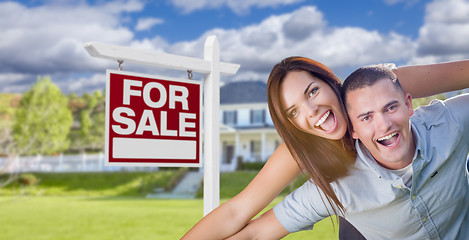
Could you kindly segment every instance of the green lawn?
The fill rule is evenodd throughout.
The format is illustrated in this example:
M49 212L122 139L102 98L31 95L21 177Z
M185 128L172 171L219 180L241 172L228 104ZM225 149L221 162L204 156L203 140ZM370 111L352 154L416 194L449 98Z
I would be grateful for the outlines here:
M0 189L0 240L7 239L21 240L26 239L76 240L134 239L178 239L203 217L203 199L179 200L147 199L144 197L156 187L170 189L187 169L176 169L167 171L151 172L80 173L34 173L22 175L14 182L8 186ZM222 199L229 199L241 191L257 173L252 170L221 174L220 189ZM314 231L303 232L290 235L284 239L338 239L337 232L333 230L330 219L326 219L316 225ZM304 178L300 177L290 186L282 193L286 194L304 182ZM36 179L34 185L24 186L25 179ZM271 208L284 197L278 197L267 209Z
M15 181L3 188L0 188L0 196L17 195L65 196L117 196L134 197L145 196L150 193L156 188L171 189L188 169L179 168L181 169L153 172L105 172L101 173L87 172L65 173L32 173L20 174ZM27 186L21 184L32 177L35 183Z
M112 197L76 197L26 196L2 196L0 200L0 239L16 239L21 240L32 239L37 240L46 239L89 240L93 239L100 240L110 239L114 240L125 239L178 239L187 231L202 217L203 203L202 199L190 200L165 200L138 198ZM337 239L337 232L332 231L332 224L328 218L316 225L314 231L303 232L290 235L284 239ZM275 202L281 200L276 198Z

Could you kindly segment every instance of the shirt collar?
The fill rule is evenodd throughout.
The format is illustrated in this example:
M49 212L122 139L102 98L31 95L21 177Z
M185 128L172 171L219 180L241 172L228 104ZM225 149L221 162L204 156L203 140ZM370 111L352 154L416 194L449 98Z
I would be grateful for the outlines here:
M374 158L367 148L366 148L360 140L356 140L355 143L356 150L357 152L357 156L368 168L372 169L375 174L380 178L388 179L392 179L394 178L392 173L379 165Z
M363 144L360 140L355 140L355 146L357 153L357 157L362 160L362 162L375 172L379 178L387 179L390 180L394 179L396 175L391 172L377 163L377 162L367 148ZM411 129L416 146L416 150L413 157L412 164L411 162L414 172L416 167L419 170L422 166L421 161L414 161L417 157L423 158L422 148L420 138L417 131L414 130L415 128L412 123Z

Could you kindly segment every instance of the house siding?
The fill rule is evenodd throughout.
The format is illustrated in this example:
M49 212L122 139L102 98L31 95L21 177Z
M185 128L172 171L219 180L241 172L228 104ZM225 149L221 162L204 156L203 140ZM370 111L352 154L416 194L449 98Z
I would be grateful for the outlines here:
M281 142L281 140L274 127L268 110L266 94L266 84L261 82L248 82L237 82L224 85L220 90L221 94L220 117L222 122L226 126L220 132L220 158L222 171L235 171L237 159L239 158L246 162L265 162L275 150ZM236 117L236 122L228 122L223 119L228 114L232 114L234 110ZM259 114L256 120L253 114ZM230 93L232 96L225 96Z

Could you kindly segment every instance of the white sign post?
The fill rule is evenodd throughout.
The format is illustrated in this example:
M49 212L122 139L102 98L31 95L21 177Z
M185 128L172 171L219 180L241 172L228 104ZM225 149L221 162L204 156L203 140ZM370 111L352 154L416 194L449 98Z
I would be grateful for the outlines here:
M209 36L205 42L204 59L181 56L157 52L150 52L119 46L100 43L86 43L85 48L91 56L116 61L132 62L142 64L172 69L197 72L203 73L205 77L203 82L204 92L204 151L203 155L204 163L204 216L219 206L219 96L220 74L229 75L235 74L241 65L220 62L220 53L219 44L216 36Z

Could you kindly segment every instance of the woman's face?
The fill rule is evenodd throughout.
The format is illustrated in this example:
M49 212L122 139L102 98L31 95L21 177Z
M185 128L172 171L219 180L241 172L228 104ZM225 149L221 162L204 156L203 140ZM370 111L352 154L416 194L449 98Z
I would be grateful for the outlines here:
M290 71L285 77L280 87L280 95L281 106L289 120L298 128L305 132L325 138L336 140L340 139L344 136L347 129L347 123L340 104L339 100L331 87L325 82L313 76L308 72L304 71Z

